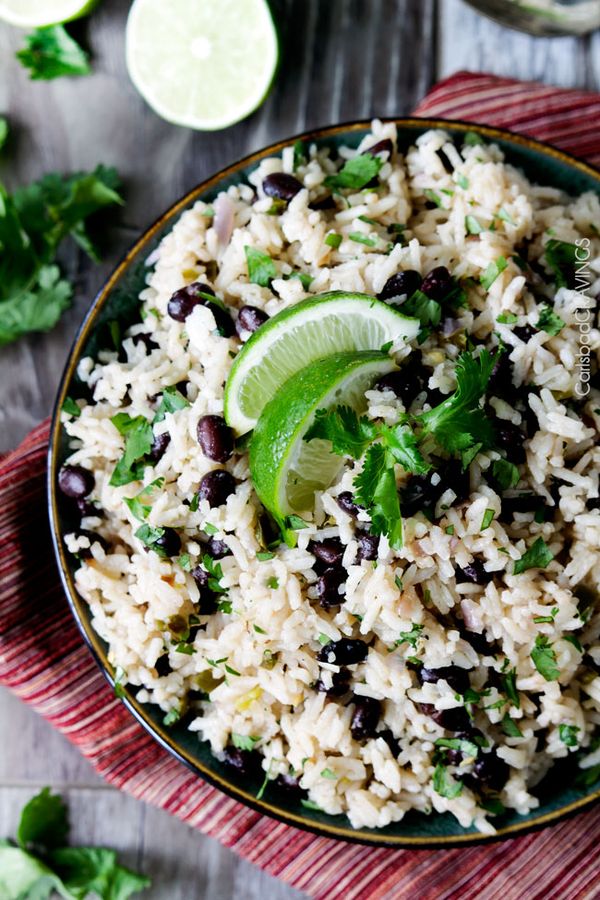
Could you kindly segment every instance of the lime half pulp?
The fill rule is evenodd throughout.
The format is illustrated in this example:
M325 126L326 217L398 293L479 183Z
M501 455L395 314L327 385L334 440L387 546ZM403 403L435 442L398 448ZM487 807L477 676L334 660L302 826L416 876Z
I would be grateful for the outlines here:
M236 357L227 382L224 401L226 421L239 435L253 429L264 407L285 381L309 363L336 353L367 350L376 351L388 343L398 347L416 336L420 327L418 320L406 317L390 306L367 295L340 291L314 296L284 310L264 324L247 342Z
M342 465L342 459L332 453L330 442L319 439L304 442L304 437L312 423L317 410L345 404L360 412L364 411L366 404L365 393L378 378L395 368L393 360L379 352L356 352L335 354L312 363L291 377L265 407L257 423L250 445L250 469L255 488L262 503L283 526L287 515L313 510L315 491L326 489L334 480Z
M14 25L26 28L43 27L50 25L66 22L87 14L96 4L97 0L46 0L0 0L0 18Z
M172 123L201 130L222 129L244 118L259 106L270 88L278 62L278 44L276 31L266 0L138 0L134 0L128 18L126 36L126 63L132 81L149 105L162 117Z

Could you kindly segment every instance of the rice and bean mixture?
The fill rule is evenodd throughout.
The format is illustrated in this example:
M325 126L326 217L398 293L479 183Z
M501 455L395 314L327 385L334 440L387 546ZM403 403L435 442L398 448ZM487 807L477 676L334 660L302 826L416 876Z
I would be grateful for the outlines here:
M89 398L68 401L62 416L73 450L58 479L66 502L78 507L81 529L66 536L67 549L80 557L76 586L91 608L94 627L108 645L118 684L128 684L140 701L159 705L168 724L184 723L239 775L264 779L260 794L273 798L282 790L305 806L347 816L353 827L380 828L412 811L451 812L463 826L494 832L493 817L507 807L523 815L540 804L534 790L554 763L575 753L589 783L600 774L600 613L599 391L597 298L600 291L600 202L591 192L576 198L531 183L504 160L500 149L468 134L462 146L442 131L429 131L404 154L397 151L395 126L376 122L357 150L331 151L298 144L262 162L246 182L184 213L147 262L147 286L140 296L140 321L126 332L120 349L82 360L77 371ZM500 348L483 402L495 434L495 448L450 457L438 448L433 470L419 476L395 467L405 535L401 549L391 549L386 536L371 534L368 513L354 501L353 480L362 463L348 458L340 477L297 522L296 547L283 544L252 487L246 442L236 442L223 420L223 386L240 345L269 318L305 297L331 290L357 291L409 306L423 321L419 338L397 358L401 375L386 376L367 393L369 418L390 424L435 406L455 390L457 361L462 351ZM592 365L586 372L580 358L582 318Z

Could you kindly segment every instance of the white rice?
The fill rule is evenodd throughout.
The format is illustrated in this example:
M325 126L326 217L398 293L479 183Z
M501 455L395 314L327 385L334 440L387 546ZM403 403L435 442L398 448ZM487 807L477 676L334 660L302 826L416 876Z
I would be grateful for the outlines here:
M600 720L600 617L596 610L600 565L600 513L598 509L600 393L594 388L581 400L579 312L584 296L562 287L553 296L551 275L542 257L549 235L568 242L588 240L591 298L600 293L600 203L592 193L576 198L532 184L491 145L456 147L443 132L431 131L380 169L382 189L353 192L337 210L310 210L309 203L322 194L323 179L341 164L313 145L309 161L294 173L305 185L281 214L268 214L273 201L262 194L266 174L294 170L292 149L260 163L249 182L228 188L226 206L233 210L233 233L220 238L204 201L184 213L149 261L147 285L141 296L142 321L127 331L120 358L111 350L81 361L78 374L94 393L77 418L62 414L73 448L69 462L92 470L101 517L85 516L81 526L104 537L110 549L77 532L65 538L70 552L92 549L76 573L78 590L91 607L94 628L109 645L109 658L141 700L192 717L189 726L219 756L236 735L253 736L268 778L294 773L310 802L330 814L346 814L354 828L381 827L399 820L411 809L452 813L462 825L493 833L494 827L468 777L457 797L440 796L433 783L439 737L453 738L418 705L448 710L465 704L445 680L420 684L406 657L414 656L429 670L450 665L468 670L473 690L490 690L473 708L474 725L511 769L499 796L503 805L525 815L540 803L532 791L556 759L583 752L583 767L598 762L594 739ZM447 266L456 278L472 279L452 337L437 332L420 347L432 390L453 391L455 363L467 333L491 346L503 341L512 362L515 384L540 388L528 396L539 427L526 441L527 463L520 466L519 491L533 490L555 509L554 520L537 523L531 511L501 518L502 499L484 478L498 452L480 453L471 466L471 498L456 504L452 484L438 501L433 524L421 513L404 520L404 547L396 552L381 538L377 561L355 564L357 528L369 528L366 512L355 520L339 509L335 497L351 488L355 465L349 462L338 482L319 496L294 549L281 545L272 559L258 560L257 520L262 510L249 477L247 453L238 453L225 465L239 484L223 507L189 509L203 474L221 466L202 455L195 433L200 416L223 411L223 387L240 341L216 335L213 313L199 307L183 325L167 316L167 304L174 291L196 280L209 283L232 311L250 303L271 316L309 295L337 289L377 294L391 275L405 268L427 273L436 266ZM123 501L141 491L140 482L112 488L108 481L123 450L123 439L110 420L118 411L153 419L157 393L184 380L190 405L166 416L154 432L169 432L171 441L160 461L145 468L143 484L164 477L164 485L152 494L149 525L176 528L193 567L201 562L207 526L232 550L220 563L232 610L202 617L189 654L176 651L178 640L168 625L197 613L198 586L178 561L148 552L134 533L141 525ZM354 703L313 689L319 676L327 686L340 667L316 660L323 641L359 637L369 642L368 659L352 667L351 692L382 701L379 730L393 733L398 753L380 736L357 742L350 732ZM315 561L308 542L332 537L345 543L345 602L336 610L323 610L314 599ZM540 304L513 257L527 243L529 259L547 270L545 296L567 324L556 337L536 328ZM244 246L259 248L275 260L280 275L268 289L249 282ZM546 635L555 652L560 678L548 682L532 663L531 651L537 635ZM512 574L513 563L541 536L555 556L546 568ZM397 396L369 391L369 415L393 423L404 408ZM515 670L521 707L510 706L500 688L488 684L489 670ZM455 626L461 618L496 646L481 657ZM494 576L485 587L465 581L454 573L476 559ZM389 248L385 229L357 217L407 225L403 243ZM500 397L490 400L497 417L520 426L524 415ZM386 138L396 141L395 127L376 121L358 151ZM509 263L487 292L478 283L487 266L502 255ZM527 341L496 319L507 312L534 328ZM423 626L416 646L394 643L415 624ZM509 712L522 735L507 737L500 723ZM456 780L473 771L472 760L449 768ZM487 229L472 237L464 226L469 214ZM424 192L435 191L445 208L427 209ZM149 351L131 337L148 332L158 347ZM594 357L600 347L596 324L586 335ZM575 746L562 741L560 725L574 726ZM350 240L357 230L376 240L374 248ZM344 237L337 250L324 243L331 229ZM582 617L585 593L593 592L594 609ZM172 670L161 677L154 668L160 656ZM437 152L443 148L455 171L448 174ZM307 290L292 272L308 273L313 279ZM489 528L480 531L486 509L496 514ZM208 691L205 700L188 700L189 691ZM398 468L399 487L409 477Z

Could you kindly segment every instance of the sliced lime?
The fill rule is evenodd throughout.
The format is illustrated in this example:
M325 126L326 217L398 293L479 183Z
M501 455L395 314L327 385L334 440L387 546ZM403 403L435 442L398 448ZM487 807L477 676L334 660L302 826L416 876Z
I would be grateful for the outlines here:
M244 118L259 106L269 90L278 63L278 41L267 0L135 0L129 13L126 35L126 62L131 79L148 104L163 118L175 124L202 130L214 130L224 128Z
M89 13L96 4L97 0L55 0L0 0L0 18L14 25L26 28L41 27L66 22Z
M338 292L329 292L300 302L276 315L261 327L244 346L235 359L227 383L224 403L227 422L239 435L253 429L263 408L284 382L309 363L335 353L364 350L378 350L389 342L398 345L415 338L420 328L418 320L406 317L392 307L365 294Z
M395 366L393 360L379 352L356 352L335 354L312 363L295 374L285 383L265 407L257 423L250 445L250 468L253 481L260 500L282 525L289 514L306 512L313 508L315 491L325 489L332 483L342 464L342 459L332 453L330 442L318 439L307 442L302 439L313 421L317 410L340 404L349 405L359 413L366 407L365 392L378 377L391 371Z

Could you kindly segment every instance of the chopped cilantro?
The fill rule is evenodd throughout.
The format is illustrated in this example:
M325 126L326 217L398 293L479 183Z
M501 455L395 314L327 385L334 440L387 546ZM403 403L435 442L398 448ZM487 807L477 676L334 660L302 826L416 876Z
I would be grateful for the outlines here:
M114 695L118 698L123 699L126 695L124 686L124 682L128 679L125 670L119 666L115 668L113 685Z
M575 281L575 270L578 263L577 254L577 245L558 240L552 239L546 243L544 254L547 263L554 275L557 288L573 286Z
M397 588L401 591L403 590L403 583L401 578L397 575L394 576L394 581Z
M339 776L329 768L325 768L320 773L322 777L328 779L333 780L337 780Z
M262 561L266 561L270 560L274 558L276 554L271 551L263 551L255 553L257 560Z
M279 588L279 582L277 578L273 576L266 580L266 586L274 590Z
M175 648L176 652L186 655L193 655L195 651L195 647L193 645L186 642L182 640L183 641L178 642Z
M570 634L568 635L563 635L563 640L573 645L578 652L583 653L584 651L583 647L578 639L575 635Z
M509 224L514 226L516 224L512 218L504 208L501 208L495 217Z
M317 804L310 800L306 799L301 799L301 804L304 808L315 811L320 812L324 812Z
M378 174L383 164L383 160L379 157L366 153L346 161L342 168L334 175L328 176L325 180L325 185L335 190L349 189L360 190L372 181Z
M161 400L154 417L153 425L163 421L167 413L171 413L189 406L189 402L180 392L176 386L170 386L165 388L162 394Z
M81 413L81 409L75 400L67 395L62 405L61 410L67 414L72 416L77 419Z
M479 801L479 805L490 814L494 816L502 815L507 810L499 798L491 796L485 796Z
M173 707L163 718L163 726L169 727L175 724L180 720L181 716L181 712L179 708Z
M581 729L577 726L566 724L559 724L559 736L561 741L568 747L574 747L578 746L579 742L577 734Z
M558 607L553 607L549 615L539 616L534 617L533 620L535 624L551 623L553 622L559 610Z
M272 201L271 206L266 210L266 214L272 216L281 214L287 207L287 202L280 198L274 198Z
M321 645L325 646L331 642L331 638L325 634L324 633L320 633L317 639Z
M450 536L454 535L454 525L447 525L445 529L445 533Z
M214 535L218 533L218 528L215 527L215 526L208 522L206 522L202 527L204 532L209 535Z
M259 626L255 624L253 626L254 631L257 633L265 635L267 632Z
M326 235L325 240L325 244L335 249L339 248L342 242L342 235L338 234L334 232L331 232Z
M0 116L0 150L2 150L5 145L8 138L9 130L8 122L4 116Z
M69 35L63 25L57 24L36 29L25 37L25 47L17 52L16 56L25 68L29 69L29 76L31 80L50 80L63 76L76 76L90 74L89 58L87 54L77 42Z
M304 144L301 140L297 140L293 146L293 170L296 171L301 166L306 165L308 160Z
M481 233L484 229L473 215L467 215L465 218L465 226L468 233L472 235L477 235Z
M190 556L187 552L179 556L176 561L183 570L187 572L190 572L192 568L192 564Z
M552 336L556 336L566 324L562 318L548 305L543 305L540 309L539 317L535 327L539 330L542 330Z
M134 498L124 498L124 501L136 519L141 521L145 521L151 510L151 505L148 504L148 499L154 490L162 487L164 483L164 478L160 477L142 488Z
M301 530L305 529L309 527L305 520L300 517L296 515L290 515L286 517L286 527L292 530Z
M314 277L307 273L298 272L294 272L289 275L289 279L298 279L301 283L305 291L308 291L312 282L314 279Z
M200 495L199 491L193 495L192 499L189 503L189 512L195 512L198 510L200 499Z
M349 239L354 242L362 244L371 247L375 247L377 244L377 239L372 238L360 232L353 232L348 235Z
M515 324L518 320L518 316L513 313L505 313L498 315L496 321L501 324Z
M483 516L480 528L481 531L486 530L491 524L495 516L495 510L491 509L486 509L486 510Z
M263 287L269 287L272 280L277 277L277 270L273 261L270 256L257 248L246 246L244 247L248 270L248 275L250 282Z
M577 775L574 782L576 786L588 788L593 786L600 778L600 764L581 770Z
M484 141L478 133L471 131L467 131L464 137L463 144L466 146L474 146L483 145Z
M490 262L484 273L481 277L480 281L485 290L489 291L491 287L501 273L506 269L508 264L506 258L500 255L497 260Z
M440 738L435 740L435 746L459 751L469 758L478 756L479 747L475 743L469 740L458 738Z
M546 568L550 562L554 559L554 556L542 538L538 537L532 546L525 552L521 558L514 563L513 575L519 574L532 568Z
M204 554L202 560L203 567L209 575L208 584L208 588L214 592L219 594L223 594L227 593L227 589L221 585L221 580L223 577L223 572L221 563L216 561L208 554Z
M464 190L468 189L469 185L469 180L464 174L460 173L456 173L456 183Z
M531 658L537 671L543 676L546 681L553 681L558 679L560 675L560 670L557 665L556 659L556 655L546 635L538 635L535 640L535 644L531 651Z
M154 551L161 557L166 557L167 555L165 551L161 545L157 543L165 534L165 529L161 527L156 527L145 524L136 530L135 535L145 546Z
M231 736L232 744L238 749L248 751L252 751L255 745L260 741L260 737L257 737L232 733Z
M400 632L400 636L398 640L395 641L395 646L399 646L404 643L408 643L413 649L416 649L418 641L420 637L424 627L423 625L415 623L411 623L411 630L407 632Z
M236 676L240 676L240 672L236 670L230 666L226 663L224 665L225 671L229 674Z
M454 778L450 773L445 765L438 764L434 770L433 781L433 788L439 795L448 799L453 799L460 795L462 791L463 785L461 781Z
M522 733L519 727L515 721L507 714L505 714L502 720L502 727L504 734L510 737L523 737Z
M150 451L153 438L152 425L142 416L131 417L126 413L119 413L112 417L111 421L120 434L125 436L125 448L124 453L114 470L109 483L112 486L121 486L136 480L140 480L143 473L143 465L141 461Z
M442 201L439 195L434 191L432 189L426 188L423 193L427 200L434 204L439 208L444 209Z
M402 310L403 314L419 319L422 330L418 337L419 343L426 339L432 329L438 326L441 320L442 307L439 302L430 298L420 290L416 290L406 302L402 306Z
M493 461L492 472L494 477L497 481L502 490L513 488L518 484L520 477L519 469L516 465L503 459Z

